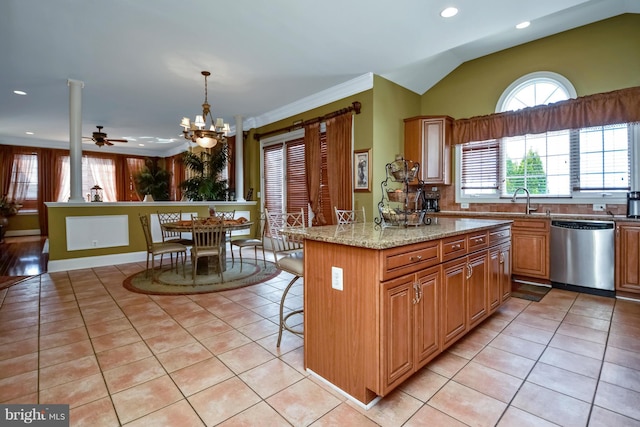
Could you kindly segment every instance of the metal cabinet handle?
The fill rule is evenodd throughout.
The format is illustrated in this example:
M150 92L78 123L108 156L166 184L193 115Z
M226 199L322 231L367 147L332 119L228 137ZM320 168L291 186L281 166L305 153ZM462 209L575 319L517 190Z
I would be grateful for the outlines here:
M410 257L410 261L414 262L416 261L420 261L422 259L422 255L418 255L416 256L412 256Z
M504 252L502 251L500 252L499 263L502 264L503 264L505 259L504 256Z
M412 301L412 302L414 305L418 303L421 299L422 296L419 284L418 282L414 282L413 285L414 293L414 297Z
M461 245L459 244L455 244L457 245L452 245L452 249L460 249L461 247Z
M467 264L467 274L466 278L468 279L471 278L471 277L473 273L473 269L471 264Z

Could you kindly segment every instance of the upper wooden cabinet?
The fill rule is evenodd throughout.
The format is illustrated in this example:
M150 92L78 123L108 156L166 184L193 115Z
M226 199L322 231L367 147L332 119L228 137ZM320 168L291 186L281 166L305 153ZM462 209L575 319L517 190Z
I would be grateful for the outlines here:
M404 158L420 162L420 179L428 184L451 184L451 162L450 153L453 118L446 116L420 116L404 119Z

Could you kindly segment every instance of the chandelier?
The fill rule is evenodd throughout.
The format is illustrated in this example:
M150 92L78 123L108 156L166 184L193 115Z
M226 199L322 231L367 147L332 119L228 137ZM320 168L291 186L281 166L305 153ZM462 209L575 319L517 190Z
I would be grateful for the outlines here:
M205 82L205 99L202 105L203 110L201 115L197 115L193 122L187 117L183 117L180 124L184 128L183 133L184 138L191 141L204 148L211 148L220 143L225 142L227 134L229 130L229 125L224 122L222 118L218 118L214 121L207 98L208 93L207 88L207 77L211 75L209 71L203 71L200 73L204 76ZM207 124L207 118L210 118L210 124Z

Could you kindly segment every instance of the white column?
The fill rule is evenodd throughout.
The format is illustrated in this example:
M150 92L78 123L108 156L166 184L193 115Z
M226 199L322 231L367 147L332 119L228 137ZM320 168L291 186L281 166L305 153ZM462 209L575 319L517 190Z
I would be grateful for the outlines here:
M235 156L235 187L236 201L245 202L244 193L244 185L243 178L244 174L243 153L244 144L243 137L243 123L242 116L238 115L236 117L235 115L236 123L235 127L236 131Z
M78 80L68 79L69 93L69 109L70 143L70 202L81 202L86 200L82 192L82 110L81 112L83 82Z

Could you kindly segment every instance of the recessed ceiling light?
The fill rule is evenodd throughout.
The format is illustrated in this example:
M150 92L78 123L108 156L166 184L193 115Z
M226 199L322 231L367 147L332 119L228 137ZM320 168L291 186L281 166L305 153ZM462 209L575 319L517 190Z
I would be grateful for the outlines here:
M19 90L14 90L13 93L19 95L27 95L27 93L23 91Z
M30 131L29 131L24 132L28 135L34 135L34 132Z
M530 27L530 23L529 21L525 21L516 25L516 28L519 29L523 29L528 27L529 25Z
M454 7L448 7L441 11L440 16L444 18L449 18L454 16L457 15L458 11L458 9Z
M141 143L137 145L141 146L139 147L143 147L146 145Z

